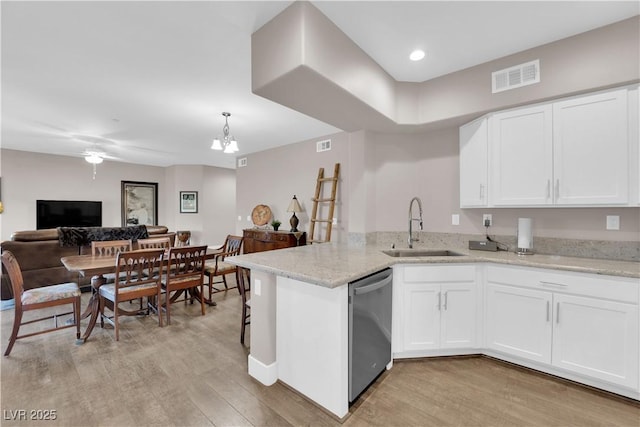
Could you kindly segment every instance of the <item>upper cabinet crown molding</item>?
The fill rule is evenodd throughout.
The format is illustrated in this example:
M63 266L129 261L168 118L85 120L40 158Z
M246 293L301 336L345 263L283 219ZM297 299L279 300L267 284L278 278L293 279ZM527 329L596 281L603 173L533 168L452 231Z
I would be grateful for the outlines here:
M460 208L479 207L538 207L637 206L640 198L639 168L640 158L638 136L638 87L634 85L490 114L460 127Z

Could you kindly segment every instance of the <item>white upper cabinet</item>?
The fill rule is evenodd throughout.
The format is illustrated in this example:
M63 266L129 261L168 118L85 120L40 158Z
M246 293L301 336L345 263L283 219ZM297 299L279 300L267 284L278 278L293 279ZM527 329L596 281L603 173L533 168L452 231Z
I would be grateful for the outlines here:
M460 127L460 207L483 207L488 205L488 191L487 182L488 178L487 174L488 168L488 121L486 117L467 124Z
M629 200L629 146L627 110L627 90L624 89L557 102L553 106L553 116L554 120L553 133L554 185L555 203L561 205L627 204Z
M491 162L492 166L491 193L492 205L497 206L517 206L544 205L552 203L551 191L552 169L552 105L541 105L494 114L490 118Z
M516 207L621 206L638 205L640 201L638 87L625 87L491 114L461 127L460 132L460 207Z

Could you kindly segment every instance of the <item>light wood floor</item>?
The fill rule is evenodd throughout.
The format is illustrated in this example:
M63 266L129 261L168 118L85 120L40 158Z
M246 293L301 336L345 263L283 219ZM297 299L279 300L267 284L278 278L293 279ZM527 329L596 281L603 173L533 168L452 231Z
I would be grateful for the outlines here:
M218 307L208 307L205 317L199 316L199 306L176 304L172 310L172 325L159 328L155 317L123 317L120 342L116 343L112 328L97 329L84 345L75 345L73 329L19 340L9 357L1 357L1 425L119 426L338 426L338 421L281 383L265 387L247 375L247 348L239 343L240 299L236 290L215 295ZM640 426L640 406L633 401L593 390L487 358L479 357L398 361L353 406L345 426ZM55 422L36 421L11 421L11 411L22 410L56 410ZM13 310L1 311L2 353L5 349L13 318Z

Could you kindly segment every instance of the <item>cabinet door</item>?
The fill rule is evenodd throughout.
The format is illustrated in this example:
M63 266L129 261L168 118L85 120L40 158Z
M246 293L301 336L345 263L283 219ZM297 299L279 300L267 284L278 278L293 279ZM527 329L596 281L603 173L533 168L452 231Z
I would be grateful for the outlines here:
M475 284L465 284L450 284L442 285L441 292L441 348L471 348L476 346L476 305Z
M638 367L639 363L638 340L638 306L619 302L608 301L592 298L560 294L554 294L553 358L553 365L578 373L635 389L638 385Z
M552 167L552 108L550 104L520 109L496 114L489 119L491 148L492 172L490 184L492 205L499 206L546 205L552 203L551 191Z
M487 182L488 160L488 123L486 117L460 127L460 151L459 155L460 161L460 207L478 207L487 206L488 202Z
M554 103L553 108L553 131L554 181L555 203L563 205L608 204L626 204L629 200L629 151L627 97L627 90L623 89Z
M415 350L435 349L439 348L440 322L440 309L441 297L439 285L430 285L422 283L410 283L404 285L404 289L403 293L404 297L403 305L404 309L404 351Z
M552 293L488 283L487 287L486 314L486 344L488 348L505 353L540 362L551 363L551 348L552 332L551 311Z

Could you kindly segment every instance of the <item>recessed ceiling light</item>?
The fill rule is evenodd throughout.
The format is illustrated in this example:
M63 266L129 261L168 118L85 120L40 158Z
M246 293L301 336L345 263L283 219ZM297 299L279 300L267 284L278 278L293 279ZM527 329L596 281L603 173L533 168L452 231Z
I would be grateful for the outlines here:
M425 53L423 50L417 49L410 53L410 60L414 61L418 61L423 59L425 57Z

